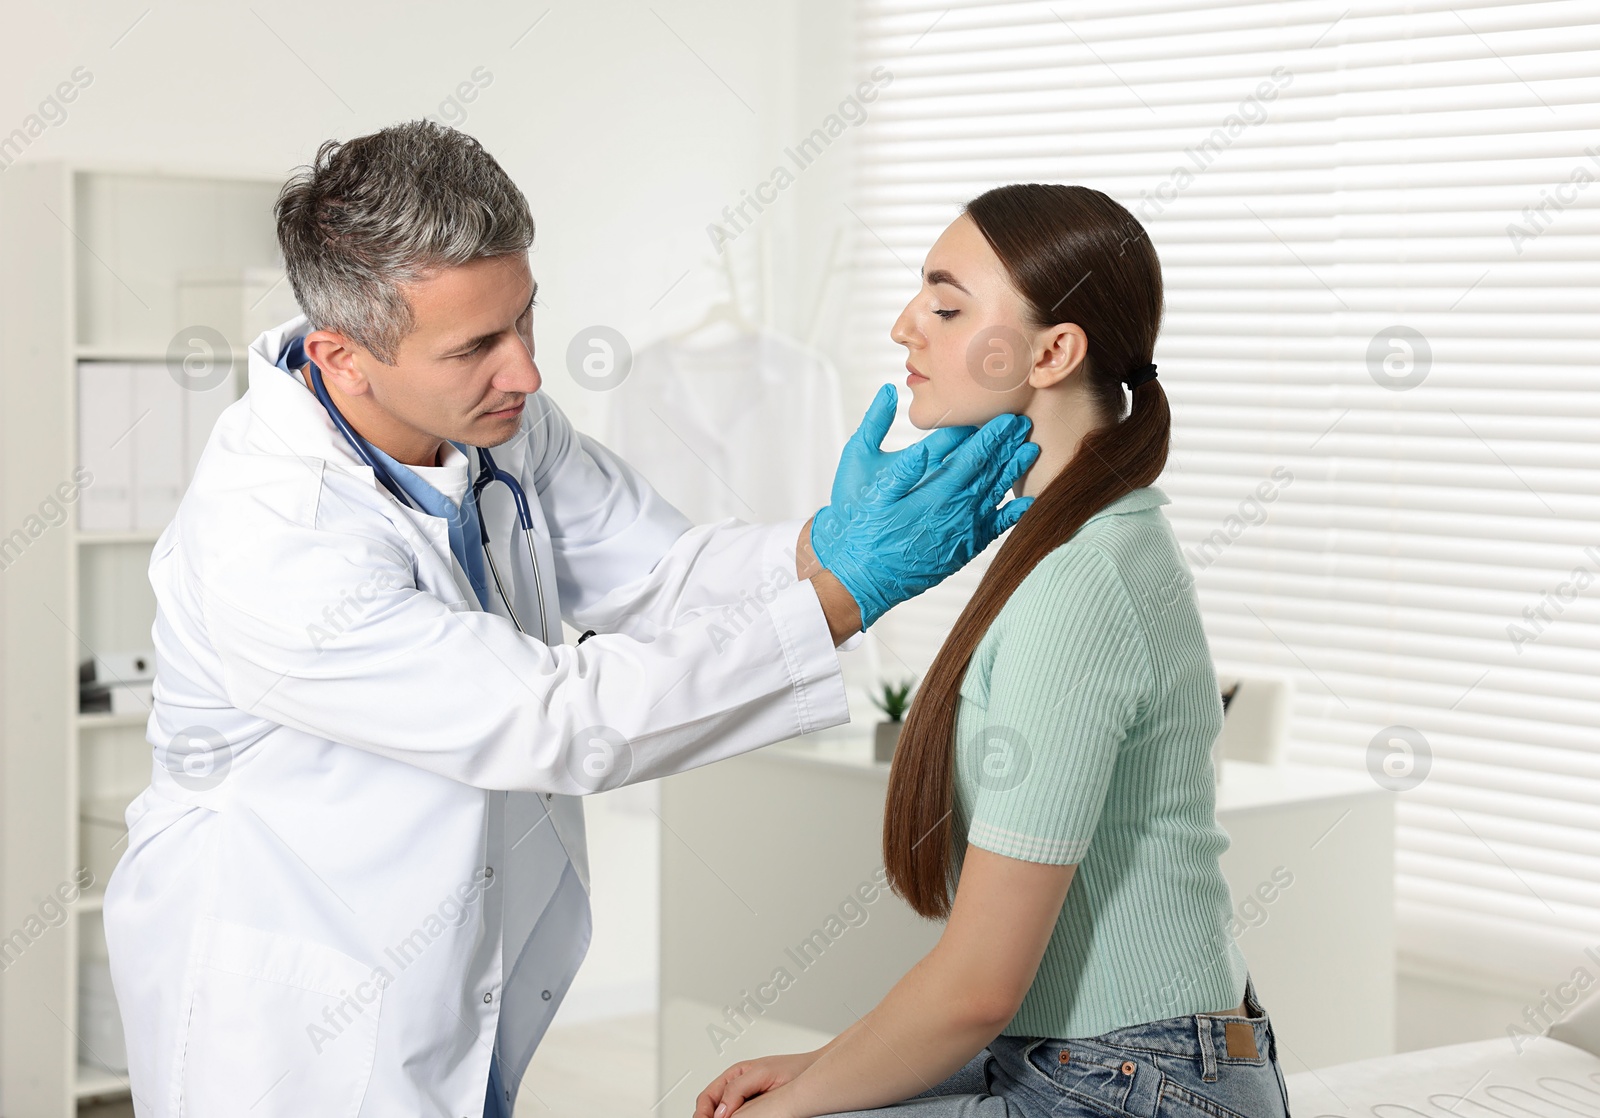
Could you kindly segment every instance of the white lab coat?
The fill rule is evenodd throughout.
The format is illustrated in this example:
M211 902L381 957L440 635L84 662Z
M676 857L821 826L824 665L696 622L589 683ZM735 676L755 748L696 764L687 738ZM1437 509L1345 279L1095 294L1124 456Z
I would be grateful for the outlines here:
M490 486L484 504L495 557L531 637L516 631L498 599L482 613L441 520L400 505L375 480L301 381L273 366L282 344L307 328L300 317L262 334L249 351L249 392L219 419L175 518L156 543L149 571L157 600L152 783L128 809L129 845L107 887L104 916L115 990L124 1019L135 1111L142 1118L481 1115L493 1043L512 1094L589 945L587 868L580 794L693 768L849 719L838 658L813 587L794 578L793 546L801 523L691 525L624 462L576 430L542 392L529 396L518 438L493 451L529 492L545 595L539 603L507 487ZM547 647L536 638L538 608L558 635L562 618L599 633L581 644ZM607 765L593 728L624 745Z

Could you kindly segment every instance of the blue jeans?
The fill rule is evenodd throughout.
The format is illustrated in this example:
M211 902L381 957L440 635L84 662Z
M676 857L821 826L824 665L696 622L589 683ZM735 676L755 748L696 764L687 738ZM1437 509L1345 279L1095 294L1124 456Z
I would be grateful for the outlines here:
M948 1080L896 1106L836 1115L832 1118L1046 1118L1288 1118L1287 1092L1277 1058L1272 1026L1247 978L1244 1000L1249 1017L1190 1015L1117 1029L1093 1038L1042 1038L1001 1035Z

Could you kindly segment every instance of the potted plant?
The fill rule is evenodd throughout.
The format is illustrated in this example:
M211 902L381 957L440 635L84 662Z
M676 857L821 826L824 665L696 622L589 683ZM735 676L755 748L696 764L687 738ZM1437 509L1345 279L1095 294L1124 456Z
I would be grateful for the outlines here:
M886 762L891 761L903 723L903 717L909 705L909 697L913 684L908 680L900 684L881 683L878 695L872 697L872 701L886 716L887 720L876 724L874 739L874 756L877 761Z

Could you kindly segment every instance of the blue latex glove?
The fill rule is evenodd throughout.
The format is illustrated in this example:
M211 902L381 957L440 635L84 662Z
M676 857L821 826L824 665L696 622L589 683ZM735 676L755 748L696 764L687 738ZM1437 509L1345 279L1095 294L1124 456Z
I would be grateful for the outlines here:
M812 534L836 539L895 464L919 445L926 453L926 468L938 467L950 453L978 430L971 426L943 428L927 436L911 447L898 451L883 451L880 446L896 416L898 393L893 384L884 384L870 404L859 427L844 446L832 485L829 504L815 514Z
M930 471L927 466L930 449L923 440L898 456L879 479L879 483L837 535L821 534L813 521L811 543L819 560L849 591L860 609L864 630L892 607L932 587L968 563L1023 514L1034 498L1016 498L1000 506L1004 493L1037 458L1040 447L1025 441L1031 423L1024 417L1005 414L989 422Z

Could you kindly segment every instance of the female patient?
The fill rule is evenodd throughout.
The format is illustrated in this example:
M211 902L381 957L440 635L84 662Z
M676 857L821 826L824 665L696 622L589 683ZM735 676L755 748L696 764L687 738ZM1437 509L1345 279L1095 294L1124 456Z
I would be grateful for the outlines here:
M1231 900L1217 861L1228 840L1216 823L1210 748L1221 727L1221 699L1186 568L1153 484L1167 458L1170 412L1151 359L1163 308L1160 263L1140 224L1108 196L1084 187L1030 184L999 187L973 199L927 253L921 286L891 333L909 352L910 419L918 427L978 424L1004 412L1027 414L1041 454L1016 491L1037 498L1008 536L927 673L905 724L890 774L883 843L889 883L920 915L948 921L939 941L868 1014L818 1051L740 1062L699 1095L696 1118L799 1118L884 1108L903 1115L1014 1118L1118 1115L1274 1118L1288 1114L1273 1032L1230 934Z

